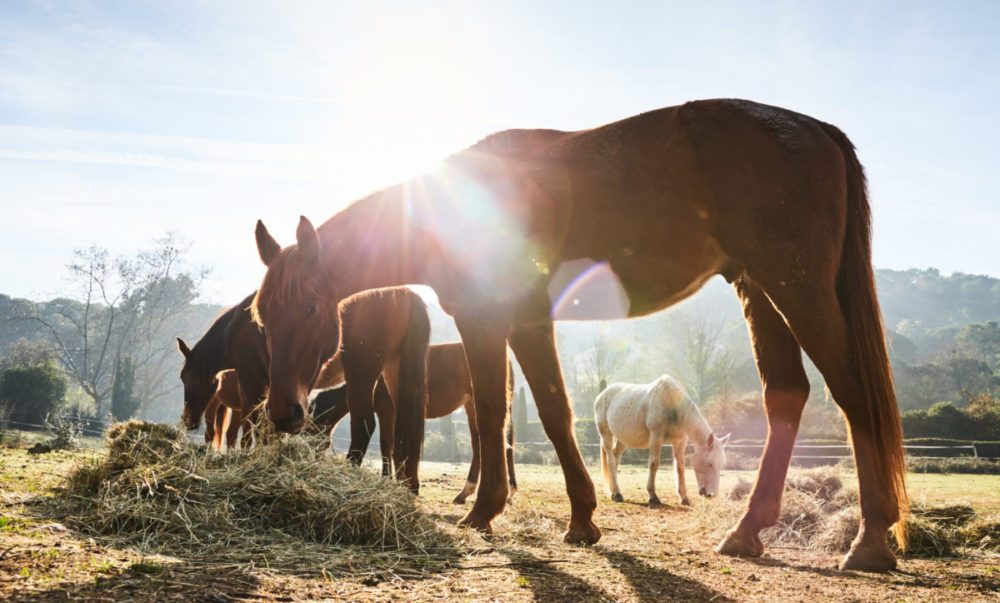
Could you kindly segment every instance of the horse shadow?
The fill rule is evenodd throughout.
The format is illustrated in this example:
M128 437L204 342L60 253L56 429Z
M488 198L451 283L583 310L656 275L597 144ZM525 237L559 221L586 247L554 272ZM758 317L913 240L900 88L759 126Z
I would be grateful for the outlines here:
M597 586L559 569L553 562L537 557L526 551L519 549L502 551L510 559L510 564L518 573L517 585L522 588L530 588L536 601L568 600L603 601L615 601L615 597Z
M162 565L134 564L129 567L121 567L90 580L78 582L62 582L45 590L12 593L11 601L74 601L176 599L219 603L258 598L260 581L250 573L236 569L193 566L184 562Z
M725 602L734 600L714 590L695 580L672 573L668 570L650 565L625 551L608 549L603 547L594 547L594 550L606 558L613 567L624 576L641 602L648 602L670 600Z

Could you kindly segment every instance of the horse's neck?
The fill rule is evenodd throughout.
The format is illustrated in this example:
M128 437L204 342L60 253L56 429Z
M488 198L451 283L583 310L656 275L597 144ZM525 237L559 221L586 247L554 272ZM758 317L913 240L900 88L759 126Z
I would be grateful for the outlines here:
M409 284L426 284L425 268L431 261L431 249L424 234L410 226L405 185L395 185L356 202L330 219L318 229L323 255L323 264L327 267L338 287L338 294L342 298L365 290Z
M684 429L689 440L696 446L702 446L707 442L708 436L713 432L698 408L690 399L686 401L687 407L685 410Z

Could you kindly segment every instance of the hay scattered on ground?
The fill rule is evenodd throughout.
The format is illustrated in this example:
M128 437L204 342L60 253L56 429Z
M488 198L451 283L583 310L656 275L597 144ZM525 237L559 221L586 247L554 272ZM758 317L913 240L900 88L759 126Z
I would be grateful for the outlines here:
M290 564L312 574L327 571L370 573L377 566L399 574L406 565L411 573L422 567L439 567L454 556L453 540L416 507L415 498L404 486L324 453L319 441L300 437L282 439L245 451L232 451L226 454L208 453L188 443L186 436L171 426L134 421L117 425L108 430L109 456L81 465L67 477L64 495L53 499L53 513L71 528L109 540L114 545L132 545L149 552L238 563Z
M858 529L860 518L857 492L851 488L845 488L838 469L833 466L793 471L787 478L778 524L761 532L761 539L768 545L814 548L840 553L848 551ZM965 527L976 515L969 505L950 505L937 507L915 506L908 525L908 545L905 555L911 557L935 557L955 554L957 548L973 541L978 536L990 540L989 528L983 526L981 534L970 527ZM753 484L741 477L725 496L695 507L700 524L720 535L736 522L742 513ZM1000 521L992 525L999 531L992 539L1000 538Z

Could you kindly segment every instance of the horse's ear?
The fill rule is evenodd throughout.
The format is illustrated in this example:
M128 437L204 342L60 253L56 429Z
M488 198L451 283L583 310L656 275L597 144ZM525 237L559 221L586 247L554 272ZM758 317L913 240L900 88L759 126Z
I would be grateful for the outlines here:
M708 436L706 443L708 449L713 449L715 445L716 441L716 437L715 437L714 433L710 433Z
M191 350L183 340L179 337L176 338L177 343L177 347L180 353L186 358L189 356Z
M269 233L261 220L258 219L255 230L255 237L260 258L265 265L269 266L280 253L281 247Z
M320 246L317 232L310 221L304 216L300 216L300 221L296 233L298 248L302 258L307 262L311 263L318 260Z

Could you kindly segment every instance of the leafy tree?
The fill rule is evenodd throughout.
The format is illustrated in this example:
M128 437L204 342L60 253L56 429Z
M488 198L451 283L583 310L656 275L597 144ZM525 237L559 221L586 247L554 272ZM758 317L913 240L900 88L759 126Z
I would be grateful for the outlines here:
M5 369L0 376L0 404L6 408L9 421L34 426L43 426L48 415L56 410L62 402L66 392L66 383L52 363L46 362L30 366L15 366Z
M123 421L133 417L139 409L140 401L135 395L135 369L130 356L124 356L119 359L116 367L111 402L111 413L115 420Z

